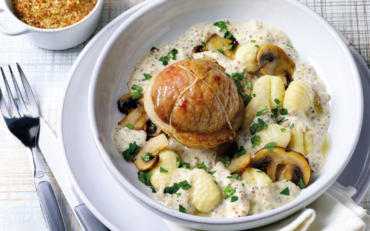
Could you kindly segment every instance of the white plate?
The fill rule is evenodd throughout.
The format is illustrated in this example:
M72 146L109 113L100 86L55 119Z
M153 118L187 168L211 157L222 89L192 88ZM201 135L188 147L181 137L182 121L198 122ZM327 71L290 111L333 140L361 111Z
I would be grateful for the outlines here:
M145 209L131 198L124 190L111 174L95 147L89 124L87 112L87 94L92 70L99 54L106 42L118 27L132 14L147 3L144 3L134 7L122 14L100 31L89 43L79 56L70 71L61 103L58 117L58 132L60 142L64 155L63 157L66 171L70 178L74 187L82 199L95 216L107 226L110 230L157 230L170 231L163 219Z
M146 3L137 6L119 16L90 41L78 58L70 71L59 110L58 125L58 132L63 154L64 163L68 174L75 188L91 211L109 228L113 230L158 230L169 231L162 219L145 209L131 198L110 172L96 149L90 129L87 112L87 96L92 70L102 48L117 28L135 11ZM353 198L358 203L362 200L368 189L370 182L368 178L370 169L369 147L370 127L370 121L363 121L363 129L355 153L346 168L338 179L341 184L354 186L359 192ZM365 104L365 111L364 118L370 118L370 92L369 71L361 58L355 56L362 79Z

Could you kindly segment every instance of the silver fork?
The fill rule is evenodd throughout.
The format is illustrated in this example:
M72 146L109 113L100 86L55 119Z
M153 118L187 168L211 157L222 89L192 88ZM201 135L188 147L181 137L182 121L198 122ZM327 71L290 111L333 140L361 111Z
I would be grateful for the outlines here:
M34 181L46 224L50 231L64 231L65 228L60 210L48 176L38 154L36 146L37 142L40 125L40 117L37 104L29 84L19 64L17 62L17 67L29 102L28 106L24 101L13 73L10 65L9 68L14 85L18 98L19 99L13 98L10 88L2 68L0 67L10 102L9 111L6 105L1 89L0 90L0 109L4 119L10 132L20 140L24 145L30 149L33 162L31 166L33 170Z

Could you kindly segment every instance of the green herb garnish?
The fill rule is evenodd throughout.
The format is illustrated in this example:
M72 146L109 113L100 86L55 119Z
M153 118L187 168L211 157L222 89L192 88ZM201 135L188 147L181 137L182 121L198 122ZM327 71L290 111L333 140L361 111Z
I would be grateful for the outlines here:
M147 152L148 153L146 153L140 157L142 158L142 159L147 162L148 161L153 158L154 158L154 156Z
M160 167L160 173L168 173L168 170L164 169L165 168Z
M233 45L231 44L227 46L227 49L230 50L233 48Z
M263 173L263 171L259 170L255 171L258 173Z
M128 129L129 127L130 130L134 129L134 126L131 124L128 124L126 125Z
M143 81L150 80L152 76L149 74L144 74L143 73L144 77Z
M203 161L202 163L195 165L194 169L195 168L197 168L202 169L206 171L207 171L207 167L205 165Z
M164 193L172 194L176 194L177 192L180 188L184 190L187 190L191 188L191 186L187 181L187 180L177 183L174 183L174 185L170 187L168 186L164 189Z
M243 146L240 146L238 150L234 153L234 157L239 157L247 153L246 152L246 151Z
M295 128L294 122L293 124L290 124L292 125L288 128L292 129Z
M262 120L263 119L258 118L258 123L253 124L250 128L250 133L253 135L258 131L263 129L267 129L268 128L268 124Z
M179 205L179 211L183 213L186 213L186 208L181 205Z
M225 198L225 200L229 198L236 193L236 188L233 189L229 184L225 189L224 192L225 196L224 200Z
M281 101L276 98L274 101L277 105L279 105Z
M248 89L253 89L253 86L251 82L247 79L246 81L246 85Z
M288 110L284 108L283 107L280 113L282 115L288 115Z
M270 151L276 146L276 142L271 142L267 144L263 147L265 148L269 151Z
M224 54L224 51L220 49L217 49L218 52L222 54Z
M204 49L206 46L206 45L203 41L201 44L203 47Z
M284 128L279 129L282 131L280 132L283 132L287 129Z
M130 143L129 146L129 148L123 152L122 153L123 158L127 161L132 161L133 159L139 151L141 148L141 146L137 145L135 140L134 143Z
M218 185L217 181L213 180L216 185Z
M232 174L231 176L227 176L228 179L237 179L239 176L239 174Z
M217 171L217 170L213 171L207 171L207 173L211 174L209 175L214 175Z
M256 115L259 116L264 115L267 111L268 113L268 109L266 105L265 108L260 111L258 111Z
M220 28L221 29L220 32L222 33L226 33L227 31L227 26L225 21L218 21L213 24L213 25Z
M217 160L223 163L226 167L230 165L230 158L227 156L223 157L221 156L217 156L216 160Z
M256 41L255 40L251 40L251 43L255 43Z
M151 185L150 179L152 175L152 171L146 172L147 173L143 172L140 172L139 170L138 175L138 179L143 183L148 186L152 186Z
M285 117L282 117L278 122L277 120L277 124L281 124L287 121L289 119L285 119Z
M305 188L305 184L303 182L302 178L300 178L299 186L302 190L303 189Z
M156 189L154 187L150 187L152 191L152 193L156 193Z
M259 45L255 44L257 45L253 45L257 48L259 48Z
M234 202L238 200L238 197L236 196L231 196L231 202Z
M177 58L178 51L174 48L169 51L167 56L159 57L161 58L158 60L162 62L164 66L168 65L168 63L171 59L172 58L174 60L178 59Z
M288 196L290 195L290 192L288 187L285 188L285 189L280 192L280 194Z
M251 140L253 148L254 148L260 144L261 143L261 139L259 135L254 135L256 136L253 136Z
M152 47L151 50L152 51L158 49L156 47Z
M292 48L293 48L293 46L289 44L286 44L287 47Z
M190 163L183 162L179 157L176 157L177 165L178 168L190 169Z

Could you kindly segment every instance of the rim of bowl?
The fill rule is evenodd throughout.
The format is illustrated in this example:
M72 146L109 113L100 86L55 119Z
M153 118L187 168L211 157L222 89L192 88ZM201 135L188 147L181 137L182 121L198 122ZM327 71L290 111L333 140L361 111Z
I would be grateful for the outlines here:
M8 14L19 24L26 28L26 29L34 31L50 33L55 32L60 32L72 28L81 24L89 18L92 14L96 12L99 6L103 4L104 0L97 0L97 4L95 5L93 10L85 17L81 20L76 23L73 24L66 27L54 29L44 29L31 26L21 21L11 10L6 3L5 0L3 0L3 9L5 9ZM1 10L1 5L0 8Z
M101 67L106 57L110 53L112 47L122 34L131 24L151 10L169 2L168 0L154 0L140 9L122 24L112 36L104 47L94 67L88 95L88 111L91 128L95 143L101 156L112 173L121 184L125 188L132 194L147 205L167 215L181 220L204 224L215 225L224 225L239 224L249 222L254 222L278 216L282 213L286 213L290 210L296 209L306 202L312 203L315 200L330 187L342 172L352 156L359 138L362 125L363 111L363 102L362 85L357 67L349 49L342 39L332 26L322 17L308 7L295 0L282 0L292 5L315 20L325 27L332 35L334 40L340 45L345 56L349 61L348 65L352 69L354 76L354 81L356 90L355 101L359 106L355 112L356 116L355 136L349 138L348 147L348 155L343 159L337 172L326 177L327 183L319 188L315 187L307 188L308 191L306 195L298 197L291 202L280 207L263 213L237 218L229 218L217 219L209 217L203 217L182 213L160 204L147 196L135 187L123 176L122 176L113 163L99 139L95 114L95 93L99 76L101 71Z

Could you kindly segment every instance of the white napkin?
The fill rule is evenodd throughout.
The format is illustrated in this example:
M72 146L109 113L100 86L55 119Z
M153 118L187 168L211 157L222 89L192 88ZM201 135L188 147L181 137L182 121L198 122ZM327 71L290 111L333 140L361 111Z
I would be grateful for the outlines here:
M336 182L323 195L306 208L295 214L285 219L267 226L255 229L252 231L322 231L370 231L370 216L366 214L366 210L356 204L351 198L356 192L355 188L351 187L345 187ZM172 231L195 231L195 229L188 228L165 220Z

